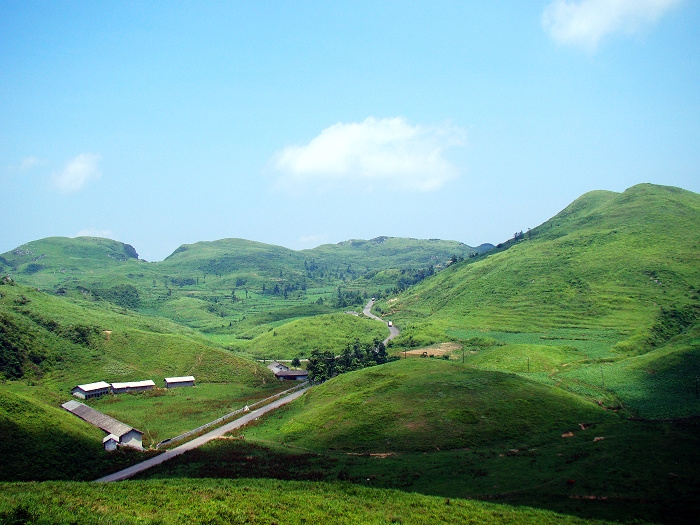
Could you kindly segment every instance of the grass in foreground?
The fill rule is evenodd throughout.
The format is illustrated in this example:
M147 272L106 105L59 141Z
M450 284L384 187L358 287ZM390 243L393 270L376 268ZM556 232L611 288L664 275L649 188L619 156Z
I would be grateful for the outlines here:
M363 453L344 453L336 451L311 451L277 442L236 438L217 440L143 473L141 478L272 478L282 480L322 481L348 481L359 485L400 490L450 498L467 498L540 508L588 519L603 519L624 521L643 520L669 524L692 523L700 510L698 473L700 420L683 420L675 422L649 422L622 420L615 423L598 424L586 428L572 427L570 437L555 436L514 446L506 442L465 449L423 452ZM274 425L276 416L268 415L268 423Z
M341 483L286 482L271 480L244 479L240 480L174 480L127 482L107 484L65 483L0 484L0 522L34 523L115 524L147 523L276 524L329 523L340 524L444 524L465 523L496 524L578 524L591 522L573 517L536 509L420 495Z

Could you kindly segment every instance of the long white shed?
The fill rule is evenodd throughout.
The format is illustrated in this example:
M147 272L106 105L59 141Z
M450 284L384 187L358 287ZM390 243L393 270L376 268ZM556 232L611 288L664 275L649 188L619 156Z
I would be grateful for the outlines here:
M166 388L183 387L191 387L195 386L195 378L192 376L181 376L183 377L178 377L164 378Z
M88 399L110 393L111 385L103 381L93 383L80 385L73 388L71 392L73 396L83 399Z
M122 393L137 392L149 390L153 389L155 387L155 383L151 380L143 380L145 381L124 382L116 383L112 383L112 389L113 393L117 394Z
M92 408L77 401L72 400L60 405L66 410L72 413L87 422L99 428L109 434L103 440L103 444L108 451L114 448L117 444L142 450L142 440L143 432L138 430Z

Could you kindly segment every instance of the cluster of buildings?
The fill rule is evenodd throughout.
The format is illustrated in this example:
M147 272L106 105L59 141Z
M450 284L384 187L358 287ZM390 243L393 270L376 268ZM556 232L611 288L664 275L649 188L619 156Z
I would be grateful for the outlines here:
M155 383L151 380L143 380L145 381L123 382L108 383L104 381L80 385L78 385L71 390L73 396L83 399L88 399L101 396L107 394L117 394L146 391L155 388ZM195 386L195 378L191 376L164 378L164 384L165 388L169 388Z
M75 400L71 400L60 406L87 422L101 429L107 433L103 441L104 450L114 450L119 446L126 446L142 450L142 442L143 432L113 418ZM82 385L78 385L71 390L73 396L86 400L108 394L116 394L147 391L155 388L155 383L151 380L122 382L109 383L102 381ZM195 386L195 378L191 376L164 378L164 387L169 388Z

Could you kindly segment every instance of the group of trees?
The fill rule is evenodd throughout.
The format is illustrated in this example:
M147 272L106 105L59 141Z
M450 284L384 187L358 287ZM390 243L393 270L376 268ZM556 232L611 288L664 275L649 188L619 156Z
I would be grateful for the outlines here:
M357 338L352 344L348 344L339 356L330 351L313 350L308 360L307 369L311 381L317 383L323 382L337 375L347 372L385 363L396 359L388 356L384 343L376 339L370 344L363 345Z
M345 308L351 306L361 305L368 298L366 294L363 296L361 292L357 291L346 291L338 287L335 305L338 308Z

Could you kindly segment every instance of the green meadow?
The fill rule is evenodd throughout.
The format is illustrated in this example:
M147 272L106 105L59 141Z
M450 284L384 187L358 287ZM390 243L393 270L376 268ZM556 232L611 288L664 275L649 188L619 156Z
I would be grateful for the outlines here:
M498 245L473 248L456 242L379 237L298 251L237 239L183 245L163 262L143 262L129 245L97 238L50 238L29 243L0 256L0 394L1 468L0 521L30 522L138 522L311 522L321 518L341 523L568 522L693 523L699 510L700 338L700 196L680 189L641 184L621 193L595 191L582 196L549 221ZM401 329L387 350L401 360L342 374L312 388L303 397L240 430L143 473L140 480L103 487L69 482L93 479L141 459L134 450L107 454L101 449L102 432L58 408L76 384L105 380L109 382L195 375L196 388L102 397L88 404L144 431L147 447L289 387L275 379L261 360L307 358L314 349L338 355L349 345L373 343L389 335L386 324L363 317L362 306L377 297L374 312ZM275 491L275 506L262 504Z
M261 479L221 480L191 480L181 479L146 482L127 482L106 485L57 482L38 484L0 484L0 519L5 522L32 523L173 523L218 524L241 523L259 524L282 523L294 524L331 522L341 524L382 524L386 523L429 524L475 523L492 524L578 524L591 522L573 517L537 509L438 497L365 487L346 483L287 482Z

